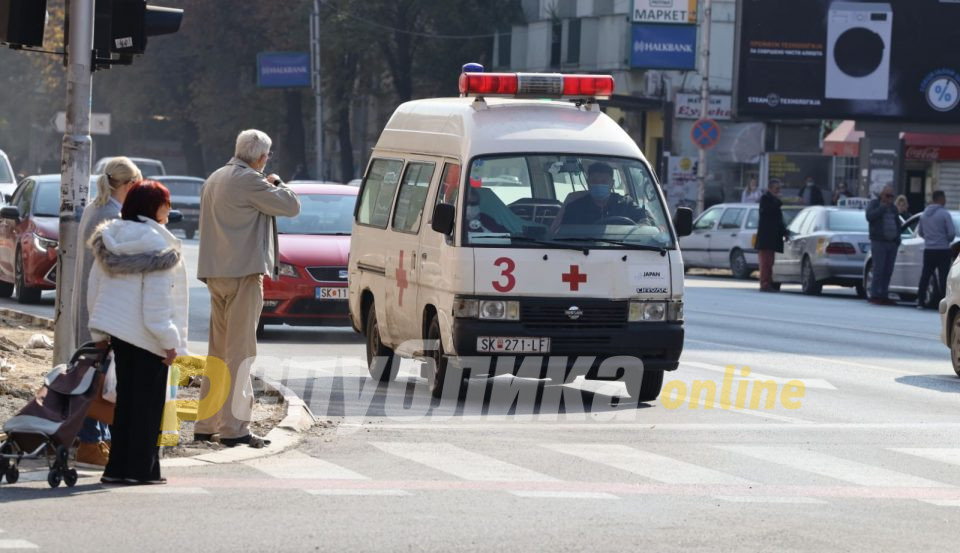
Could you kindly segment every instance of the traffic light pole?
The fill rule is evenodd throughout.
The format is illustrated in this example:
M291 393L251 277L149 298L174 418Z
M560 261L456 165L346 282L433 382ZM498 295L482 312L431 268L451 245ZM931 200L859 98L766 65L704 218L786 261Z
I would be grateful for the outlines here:
M323 172L323 139L322 94L321 38L321 31L320 0L314 0L314 6L311 18L311 52L313 76L313 85L315 97L315 129L316 151L315 157L316 161L316 178L319 182L325 180Z
M61 168L62 177L59 228L56 311L54 351L54 364L66 363L72 354L76 342L72 308L74 289L74 274L77 255L79 216L85 204L90 179L92 140L90 134L90 119L92 95L92 61L94 17L94 0L68 0L70 19L67 58L67 87L66 130L63 138Z
M709 103L710 42L712 11L712 0L702 0L702 14L700 38L701 72L701 107L700 120L706 119L708 115ZM706 149L700 146L697 172L698 186L697 213L702 213L704 209L706 184L707 166Z

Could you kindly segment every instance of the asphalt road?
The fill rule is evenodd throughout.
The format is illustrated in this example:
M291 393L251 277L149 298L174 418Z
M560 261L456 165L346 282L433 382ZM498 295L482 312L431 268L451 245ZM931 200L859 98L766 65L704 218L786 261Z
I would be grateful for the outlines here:
M412 361L393 385L378 388L364 375L362 345L350 330L284 329L270 331L260 348L260 368L303 394L318 417L339 426L311 433L300 447L266 459L223 466L166 468L170 483L164 487L103 489L91 474L72 490L48 490L42 482L0 486L0 547L31 544L42 550L279 550L571 551L644 549L650 551L873 551L882 550L955 551L960 513L960 382L950 366L948 351L938 340L939 322L936 312L868 305L843 289L827 288L823 297L806 297L788 285L781 294L758 294L755 281L693 276L687 280L686 313L687 340L680 369L666 377L669 396L647 405L631 405L620 383L578 382L565 386L509 377L470 381L466 398L432 401ZM689 399L695 382L721 390L727 364L737 371L726 406ZM192 290L191 340L203 352L205 299L201 284ZM759 380L777 389L776 407L749 404ZM745 391L743 406L735 400L741 385Z

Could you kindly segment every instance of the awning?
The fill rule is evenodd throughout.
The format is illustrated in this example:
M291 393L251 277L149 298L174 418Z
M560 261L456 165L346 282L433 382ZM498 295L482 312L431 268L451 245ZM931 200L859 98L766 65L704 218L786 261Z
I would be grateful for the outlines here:
M859 144L860 140L865 134L861 131L855 130L855 121L849 120L845 120L835 129L825 137L822 150L825 155L843 157L859 157Z
M904 132L900 135L905 147L904 156L906 160L915 161L945 161L960 160L960 135ZM864 133L855 129L855 121L845 120L825 138L822 151L825 155L847 157L859 157L859 143Z

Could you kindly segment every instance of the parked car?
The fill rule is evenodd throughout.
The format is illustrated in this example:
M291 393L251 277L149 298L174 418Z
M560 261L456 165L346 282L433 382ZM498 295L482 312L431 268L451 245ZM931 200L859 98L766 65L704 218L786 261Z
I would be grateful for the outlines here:
M755 246L759 215L759 205L754 203L731 203L715 205L706 210L695 220L693 234L680 239L680 246L684 261L685 268L695 267L704 268L730 268L735 278L749 278L751 272L758 268L758 260ZM788 225L802 208L793 206L784 206L783 211L784 222Z
M939 310L941 321L941 340L950 350L952 366L956 374L960 377L960 315L960 278L960 264L953 262L947 278L946 291L945 297L939 303Z
M821 294L823 284L828 284L855 287L858 295L864 298L866 294L862 277L865 259L870 247L868 224L863 210L826 206L811 206L802 210L788 227L790 237L785 241L783 254L777 254L773 269L773 280L778 283L800 283L803 293L810 295Z
M0 208L0 297L14 296L19 303L34 303L40 300L42 290L55 289L59 229L60 175L42 175L25 178L16 189L9 205Z
M897 294L902 301L916 301L923 264L924 239L917 235L920 216L920 212L910 217L905 223L890 283L889 290ZM928 308L935 308L942 296L938 271L934 271L926 285L920 304ZM952 244L952 252L955 260L960 250L960 211L949 210L958 234ZM868 291L873 277L872 255L868 254L865 262L863 276L863 285Z
M177 223L168 223L168 229L183 229L186 239L193 239L199 227L200 203L200 196L204 179L187 176L176 176L159 175L148 177L161 182L170 191L172 207L182 213L182 220Z
M135 163L143 175L167 175L163 162L158 160L149 158L129 157ZM90 174L98 175L102 174L106 165L112 157L99 158Z
M15 174L7 156L1 149L0 152L0 204L7 203L12 195L16 187L16 179Z
M290 184L300 197L301 211L297 217L278 217L280 275L278 280L266 279L264 283L264 305L257 334L262 337L264 326L284 324L295 326L346 326L350 324L348 308L347 267L354 209L358 187L338 184Z

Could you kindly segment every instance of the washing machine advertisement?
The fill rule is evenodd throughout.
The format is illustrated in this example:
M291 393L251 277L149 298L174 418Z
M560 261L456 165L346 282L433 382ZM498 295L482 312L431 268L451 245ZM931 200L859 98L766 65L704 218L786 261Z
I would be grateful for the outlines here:
M860 2L845 0L738 0L737 46L735 88L735 113L738 118L780 119L850 119L959 124L960 117L960 0L888 0L884 2Z

